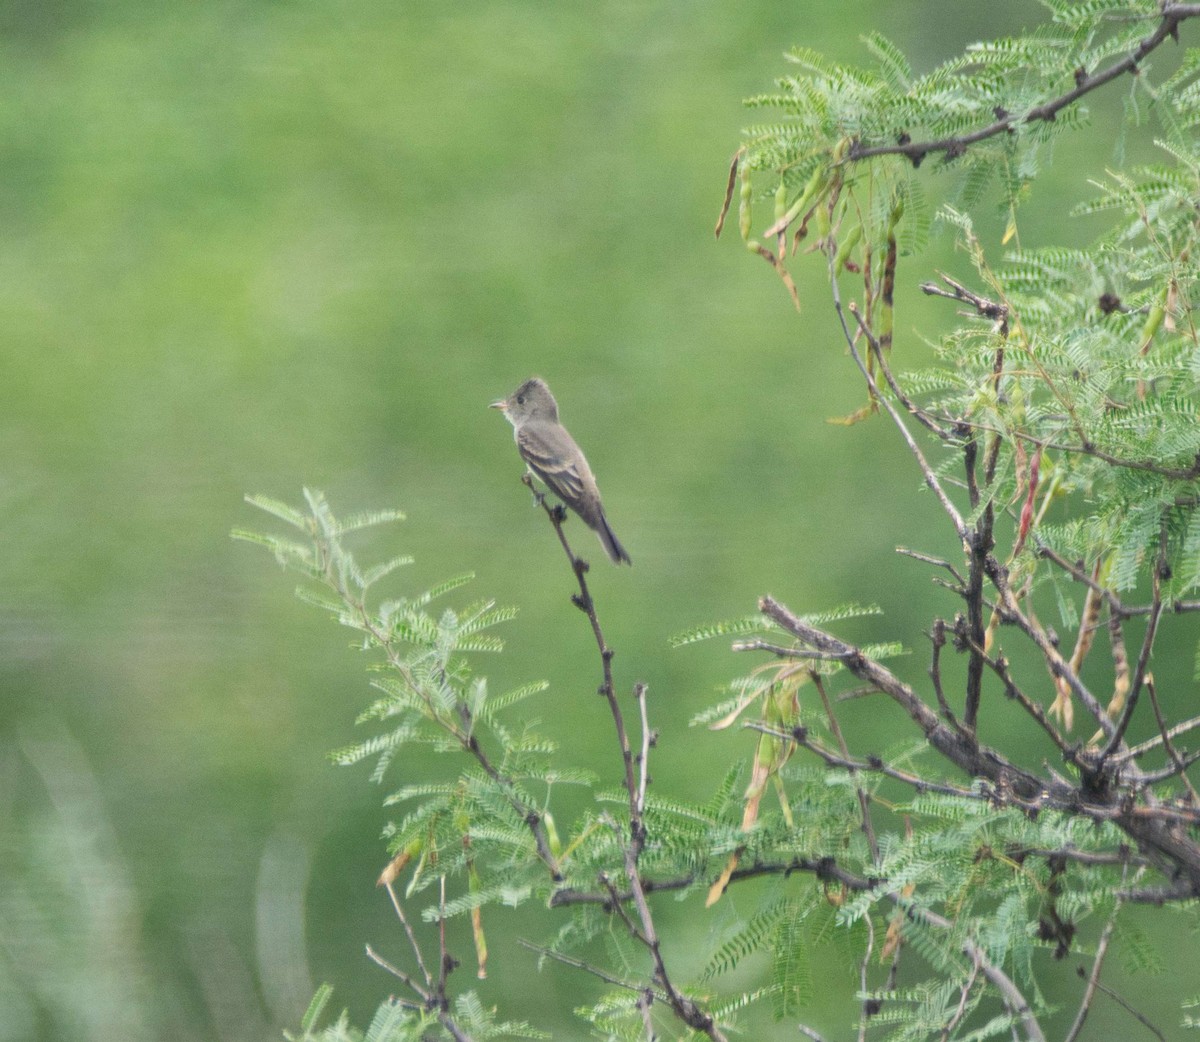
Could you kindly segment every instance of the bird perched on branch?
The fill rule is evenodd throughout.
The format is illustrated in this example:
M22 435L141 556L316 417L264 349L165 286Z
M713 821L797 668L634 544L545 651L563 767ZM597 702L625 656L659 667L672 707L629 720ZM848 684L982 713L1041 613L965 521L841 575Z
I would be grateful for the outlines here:
M526 380L508 398L491 403L491 407L501 409L512 424L519 453L531 472L543 481L552 492L596 533L607 554L614 563L631 563L630 557L615 535L605 516L597 484L585 457L572 437L559 421L557 404L546 383L537 377Z

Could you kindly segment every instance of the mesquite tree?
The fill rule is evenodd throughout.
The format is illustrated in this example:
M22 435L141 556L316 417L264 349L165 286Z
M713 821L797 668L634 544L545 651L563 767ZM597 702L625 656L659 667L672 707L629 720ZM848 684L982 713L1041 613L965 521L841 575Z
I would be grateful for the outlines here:
M255 498L302 537L251 536L310 579L303 592L356 631L375 659L378 699L362 714L375 733L339 756L346 763L373 757L385 777L407 743L423 742L446 754L444 777L402 780L383 883L392 896L405 963L369 953L398 983L372 1028L376 1039L536 1035L454 986L453 936L469 936L484 962L488 905L537 902L547 919L543 936L526 943L538 959L607 981L606 996L581 1011L597 1038L728 1037L747 1004L765 1002L780 1020L777 1037L796 1037L814 948L834 943L854 948L860 988L839 1037L1078 1039L1099 992L1110 941L1132 903L1187 915L1200 897L1200 799L1189 776L1200 717L1186 713L1189 693L1156 685L1153 654L1168 628L1187 625L1200 579L1200 345L1192 310L1200 224L1200 51L1175 47L1200 21L1200 4L1050 0L1051 22L1028 36L980 44L920 77L891 42L872 35L873 68L849 68L800 49L774 92L751 100L773 119L748 131L733 160L718 235L736 194L740 233L800 304L790 268L824 265L832 309L865 394L859 419L893 424L897 450L930 489L930 510L962 549L953 559L905 549L944 586L945 612L928 621L923 668L889 669L896 644L854 645L836 634L855 607L803 612L765 595L752 614L681 636L678 643L727 635L755 667L697 721L754 732L750 767L739 767L747 731L730 730L729 770L704 804L673 798L669 778L650 780L656 734L644 686L617 690L598 606L557 505L542 502L577 586L572 598L595 638L595 679L610 711L616 747L612 778L594 779L522 724L510 708L542 690L536 683L496 696L476 669L477 654L500 648L491 629L510 615L490 602L433 611L459 584L375 603L370 589L404 559L367 570L354 562L343 537L386 513L339 522L316 493L303 511ZM1060 158L1087 117L1088 95L1127 86L1126 118L1158 120L1157 163L1081 179L1080 212L1108 217L1105 232L1087 249L1015 248L1018 211L1055 139ZM707 908L750 878L773 881L752 915L719 939L700 981L680 981L654 915L664 892ZM918 291L941 298L960 316L928 368L908 368L893 335L895 308ZM839 695L877 698L911 740L884 756L862 748L838 720ZM920 269L917 248L936 219L957 237L971 266L954 276ZM1200 989L1181 977L1178 1008L1130 1011L1157 1035L1189 1025ZM999 257L984 249L971 217L999 197L1010 224ZM563 784L597 786L594 808L572 822L555 820L555 793ZM1050 1010L1041 987L1085 958L1071 1010ZM345 1019L318 1029L324 989L305 1022L304 1037L360 1037ZM1004 698L1020 707L1024 732L998 729L989 708ZM755 982L729 986L733 969L756 951L771 952Z

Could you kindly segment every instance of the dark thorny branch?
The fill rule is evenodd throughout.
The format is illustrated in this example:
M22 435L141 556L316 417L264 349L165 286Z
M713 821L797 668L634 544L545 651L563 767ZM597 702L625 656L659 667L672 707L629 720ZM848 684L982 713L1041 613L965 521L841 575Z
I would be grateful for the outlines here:
M571 601L587 616L601 659L603 681L598 690L608 705L621 751L629 816L628 837L623 841L624 859L623 870L629 891L620 892L606 876L599 881L609 895L605 907L621 919L632 937L648 950L653 966L652 984L661 989L660 997L653 988L642 988L639 999L648 1042L654 1038L650 1016L651 1007L656 998L665 1002L677 1018L694 1031L704 1033L714 1042L726 1042L726 1037L710 1014L676 987L667 968L639 862L647 837L644 815L649 775L648 755L655 738L648 721L645 685L639 682L633 688L641 723L640 751L634 754L623 712L614 687L612 665L614 653L605 640L587 578L588 563L574 553L564 532L565 507L549 504L543 494L534 494L550 520L570 564L579 589ZM626 902L633 905L633 915L625 909ZM533 489L528 474L522 479Z
M727 886L752 879L771 876L789 876L795 873L810 874L822 882L836 885L852 892L865 892L875 889L884 881L878 878L865 877L849 871L840 866L832 855L815 858L797 857L787 861L761 862L740 866L728 875ZM612 912L614 901L628 902L634 898L631 890L617 891L608 888L595 891L585 891L569 888L561 888L554 893L549 903L551 907L579 904L597 904ZM643 878L643 888L646 893L684 890L696 885L698 878L694 873L666 879Z
M995 121L973 131L936 140L920 141L903 140L896 143L872 145L861 141L855 141L847 153L847 161L858 161L885 155L903 155L917 165L930 153L943 153L948 159L960 156L970 147L982 141L1011 132L1020 125L1053 121L1061 111L1096 89L1128 73L1136 74L1142 62L1168 39L1178 39L1178 27L1181 22L1200 15L1200 4L1167 3L1161 5L1158 25L1134 50L1106 68L1090 74L1077 74L1075 87L1056 97L1016 115L997 111Z

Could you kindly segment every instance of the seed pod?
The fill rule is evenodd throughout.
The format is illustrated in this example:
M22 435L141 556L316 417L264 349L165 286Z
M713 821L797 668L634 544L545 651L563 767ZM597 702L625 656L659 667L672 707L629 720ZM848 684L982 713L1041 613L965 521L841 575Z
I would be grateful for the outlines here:
M740 192L739 213L739 229L742 239L747 240L751 233L751 206L753 190L748 170L744 170Z

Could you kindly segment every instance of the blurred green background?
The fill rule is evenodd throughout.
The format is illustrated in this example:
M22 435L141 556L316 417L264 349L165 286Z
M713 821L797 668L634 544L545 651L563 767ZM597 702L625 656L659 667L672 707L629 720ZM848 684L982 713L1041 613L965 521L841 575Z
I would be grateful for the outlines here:
M863 404L815 265L796 264L805 310L798 319L771 270L712 229L749 95L769 88L793 43L865 62L860 34L879 28L925 69L974 39L1013 31L1042 17L1035 3L563 2L216 2L208 4L10 0L0 8L0 506L5 551L0 580L0 1039L262 1039L296 1024L315 984L327 979L361 1024L393 983L363 956L364 943L399 952L398 928L374 879L384 860L382 795L361 769L331 769L324 754L360 736L352 722L370 694L345 634L291 596L292 584L260 550L230 541L230 528L267 524L241 500L250 491L298 502L302 484L325 490L336 511L399 506L409 521L366 540L363 556L413 552L418 562L392 580L406 590L473 569L471 594L521 606L504 655L483 664L498 687L544 677L553 685L532 709L574 758L615 780L617 766L588 633L567 601L571 580L545 519L530 510L508 424L484 407L533 372L546 378L599 476L611 520L636 566L612 570L582 530L621 686L646 679L661 740L654 780L664 794L704 795L749 737L687 728L688 719L744 667L722 643L671 652L666 638L693 625L746 613L764 591L809 611L855 600L880 603L887 616L845 628L852 639L900 637L917 653L901 667L918 680L926 667L922 630L934 613L954 611L920 566L895 558L898 543L951 555L955 548L891 429L878 420L846 429L826 422ZM484 999L567 1038L584 1033L570 1013L593 983L496 945ZM1105 132L1073 138L1073 157L1038 185L1021 227L1027 245L1081 238L1062 214L1113 154ZM947 238L902 264L898 364L918 364L949 309L911 293L939 267L964 271ZM854 1013L852 966L824 966L809 1022L837 1037ZM845 724L860 748L880 747L901 725L873 706L851 704ZM705 918L692 904L663 906L701 940L754 903L736 896ZM521 914L490 928L542 937L552 928ZM794 1038L794 1025L765 1023L760 1037ZM391 781L429 768L421 759L400 764ZM675 956L694 971L701 955L681 945ZM1111 1011L1098 1005L1088 1029L1103 1030ZM1170 981L1138 985L1146 1002Z

